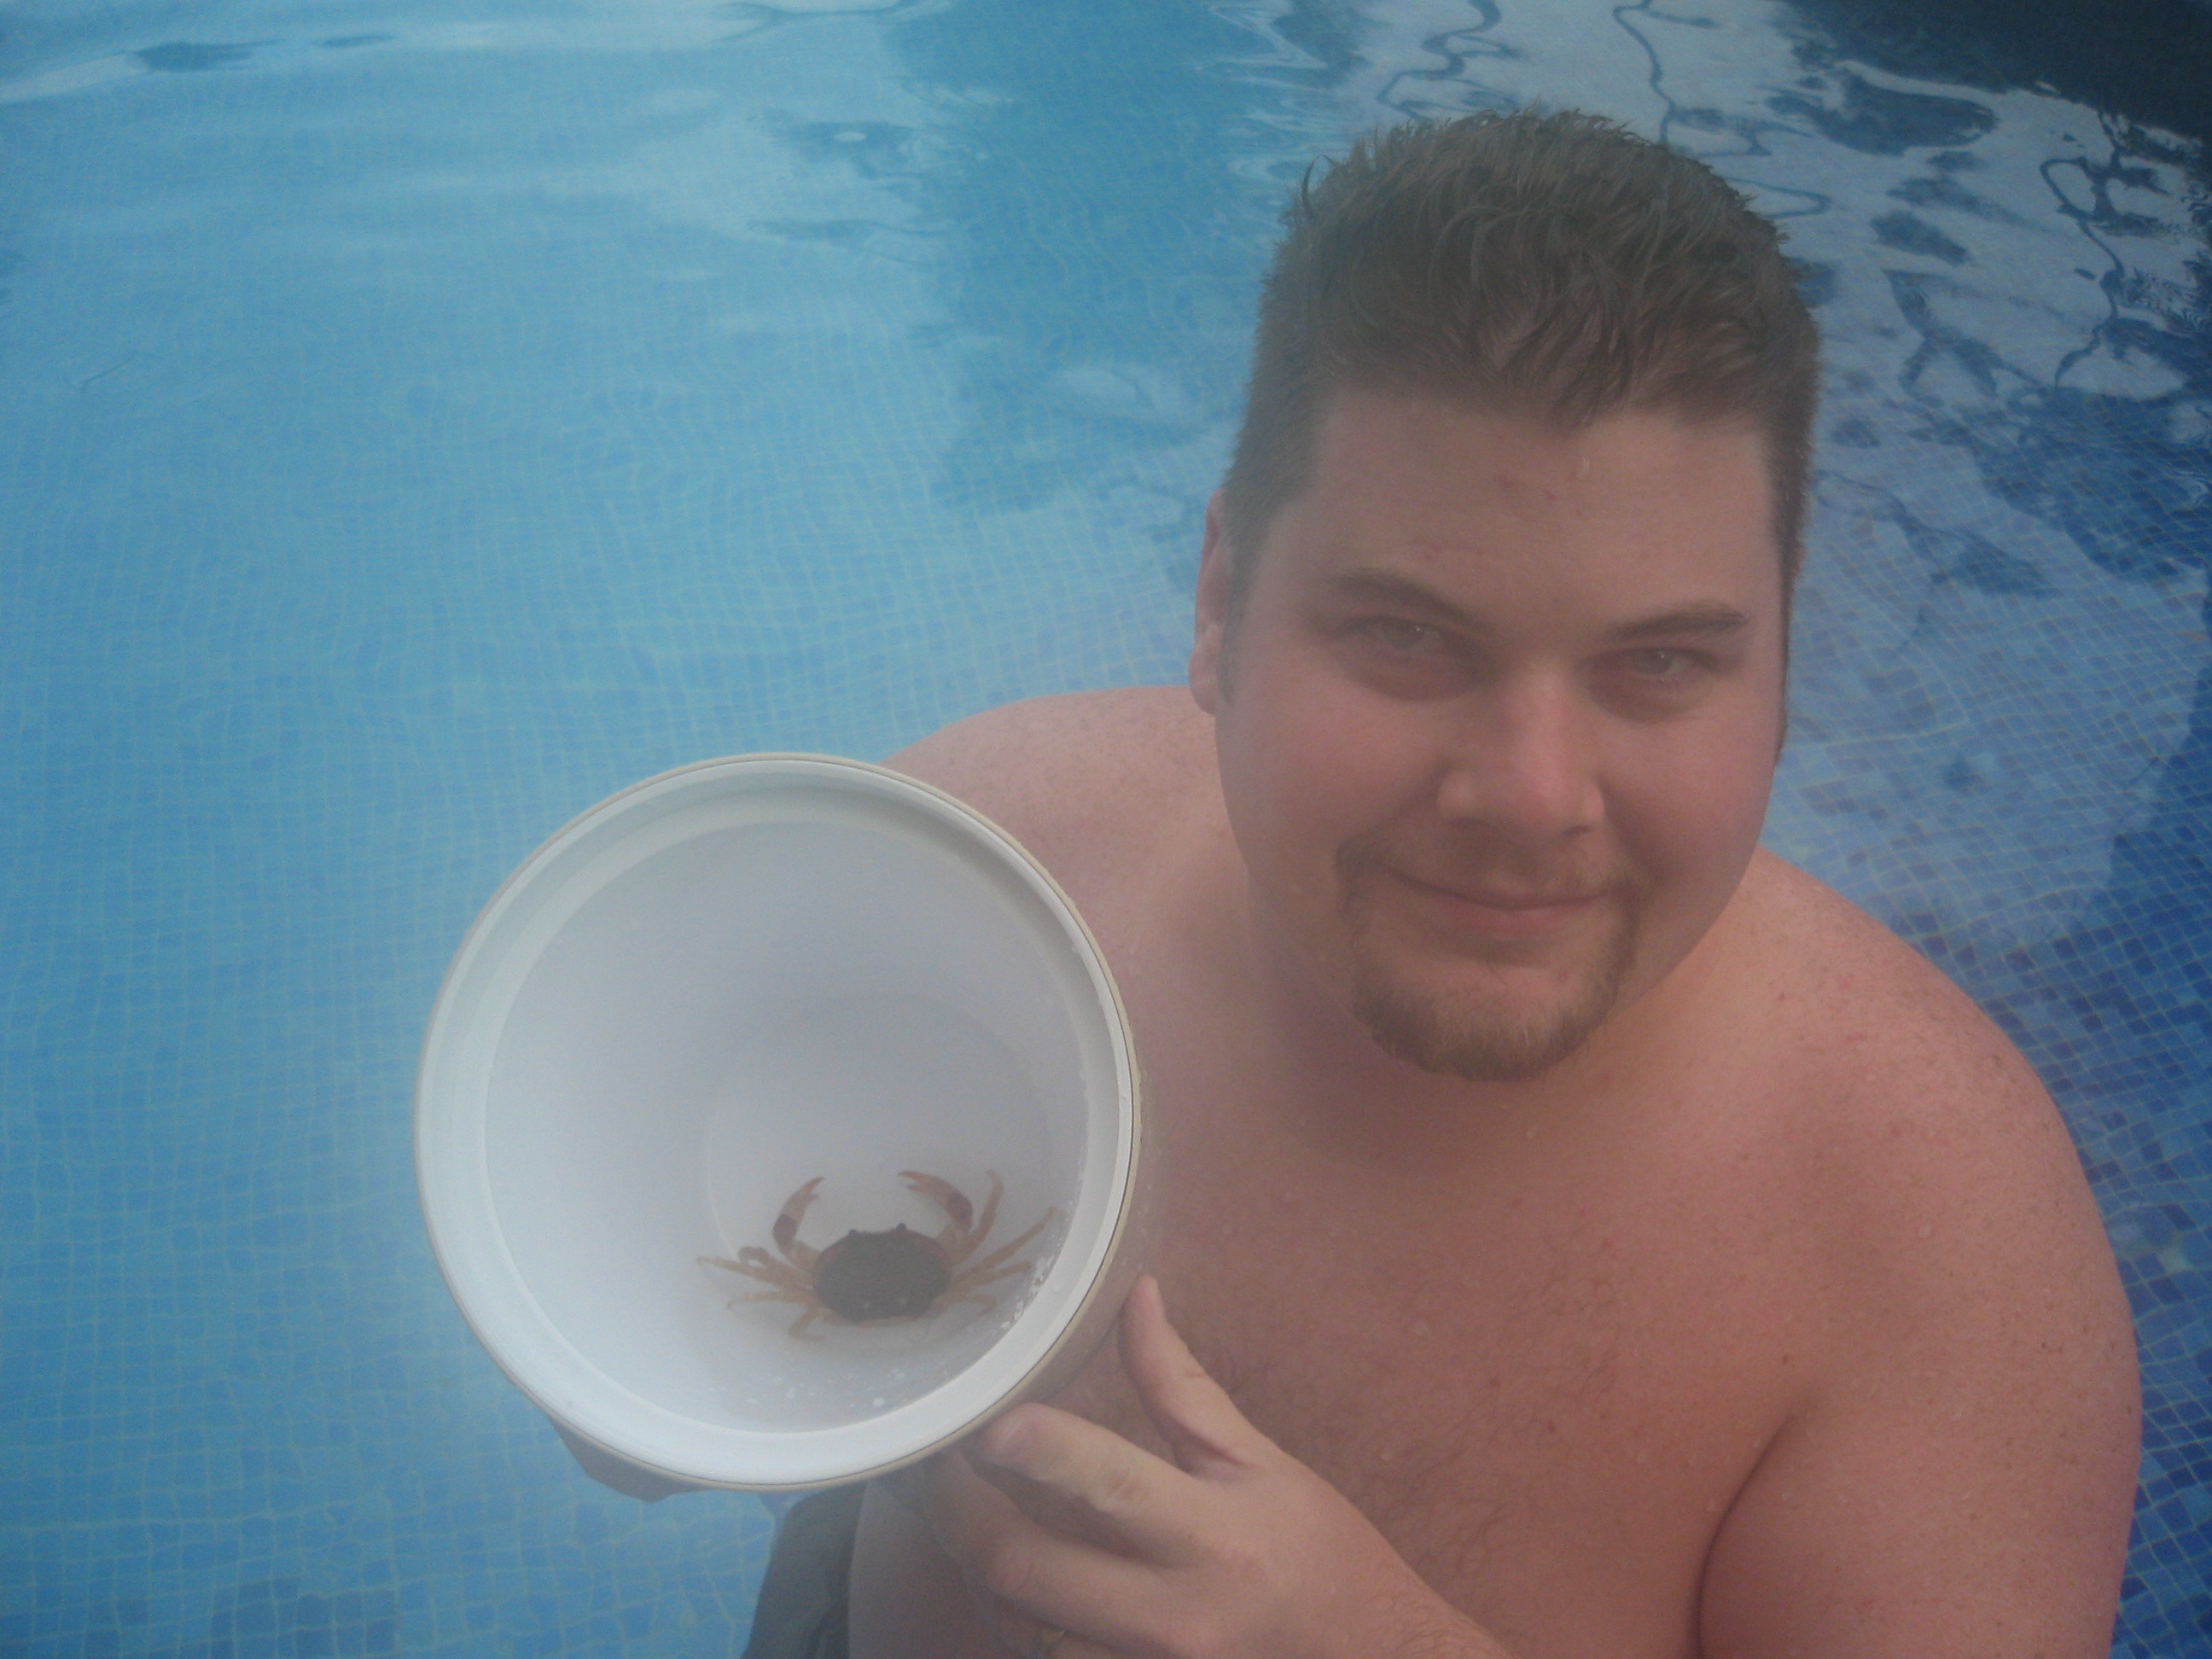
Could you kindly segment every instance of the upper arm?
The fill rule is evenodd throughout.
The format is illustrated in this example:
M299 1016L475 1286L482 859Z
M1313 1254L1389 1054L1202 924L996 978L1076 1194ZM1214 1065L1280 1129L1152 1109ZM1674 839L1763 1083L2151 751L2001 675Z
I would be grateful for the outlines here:
M2103 1659L2109 1650L2136 1474L2138 1413L2133 1333L2108 1246L2063 1124L2019 1055L1960 1000L1917 1036L1883 1045L1896 1080L1887 1091L1852 1100L1826 1178L1839 1196L1814 1207L1837 1242L1821 1253L1837 1275L1824 1301L1834 1310L1822 1381L1754 1471L1725 1519L1707 1561L1700 1608L1706 1659L1911 1656L1911 1659Z

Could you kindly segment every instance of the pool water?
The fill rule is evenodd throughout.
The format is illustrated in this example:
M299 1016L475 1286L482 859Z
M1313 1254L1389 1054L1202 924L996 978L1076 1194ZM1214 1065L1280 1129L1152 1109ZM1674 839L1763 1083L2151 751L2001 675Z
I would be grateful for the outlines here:
M0 12L0 788L9 851L1 869L0 1652L34 1656L724 1654L741 1643L773 1522L758 1499L714 1492L644 1506L591 1484L472 1341L437 1275L414 1204L408 1112L416 1049L446 961L504 873L569 816L646 774L717 753L798 748L877 758L951 719L1019 696L1180 676L1202 506L1231 441L1255 284L1284 186L1378 121L1537 101L1597 109L1700 155L1785 222L1830 344L1811 556L1799 612L1792 735L1767 838L1926 950L2021 1042L2073 1124L2127 1276L2145 1358L2147 1453L2117 1653L2183 1656L2212 1645L2212 10L2185 0L1909 7L1900 0L10 0Z

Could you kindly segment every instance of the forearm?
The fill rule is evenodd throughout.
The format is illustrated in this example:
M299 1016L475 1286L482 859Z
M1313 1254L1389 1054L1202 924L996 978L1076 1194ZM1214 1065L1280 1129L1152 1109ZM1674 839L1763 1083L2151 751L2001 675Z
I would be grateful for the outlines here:
M1381 1628L1391 1633L1361 1650L1360 1659L1370 1655L1388 1655L1389 1659L1517 1659L1516 1656L1479 1625L1424 1586L1395 1594L1377 1620Z
M1004 1659L1004 1655L955 1564L945 1554L923 1517L900 1494L897 1477L870 1483L856 1534L848 1592L848 1650L852 1659Z

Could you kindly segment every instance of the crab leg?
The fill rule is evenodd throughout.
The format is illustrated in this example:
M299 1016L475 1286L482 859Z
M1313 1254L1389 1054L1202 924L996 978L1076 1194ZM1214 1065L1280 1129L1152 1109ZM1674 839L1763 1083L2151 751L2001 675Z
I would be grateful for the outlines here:
M995 1297L981 1294L983 1286L999 1282L1018 1273L1025 1264L1015 1264L980 1279L973 1279L963 1276L952 1281L944 1294L947 1302L975 1302L988 1306L996 1306Z
M991 1272L1031 1241L1057 1214L1056 1209L1050 1209L1026 1231L1012 1241L974 1264L955 1282L981 1283L1002 1275Z
M716 1266L803 1296L811 1296L811 1282L756 1247L747 1247L738 1260L708 1256L696 1258L702 1264Z
M980 1220L965 1243L965 1252L972 1252L989 1235L995 1222L1004 1189L1003 1182L996 1171L987 1171L991 1188L985 1202Z
M811 1247L797 1243L796 1235L799 1225L825 1177L818 1176L799 1188L787 1200L772 1228L772 1236L778 1249L803 1272L811 1274L819 1254Z
M934 1201L948 1215L951 1224L936 1236L936 1242L945 1248L956 1261L969 1234L975 1213L970 1201L957 1187L941 1177L915 1170L904 1170L898 1172L910 1189Z
M992 1270L979 1273L972 1269L957 1275L950 1281L945 1295L969 1300L977 1299L972 1293L988 1285L994 1284L1029 1271L1033 1264L1027 1262L1012 1262Z
M947 1212L952 1224L937 1236L937 1242L946 1249L952 1263L963 1261L991 1231L1003 1193L1003 1182L996 1172L987 1172L992 1186L979 1221L970 1201L956 1186L940 1177L910 1170L899 1172L912 1189L934 1200Z
M806 1327L817 1318L826 1318L837 1324L848 1322L822 1304L814 1295L810 1283L756 1247L748 1247L740 1256L756 1258L758 1265L744 1261L705 1256L697 1258L702 1264L718 1266L773 1285L778 1288L733 1297L729 1303L733 1309L739 1303L775 1302L801 1307L802 1312L787 1332L793 1336L803 1335Z

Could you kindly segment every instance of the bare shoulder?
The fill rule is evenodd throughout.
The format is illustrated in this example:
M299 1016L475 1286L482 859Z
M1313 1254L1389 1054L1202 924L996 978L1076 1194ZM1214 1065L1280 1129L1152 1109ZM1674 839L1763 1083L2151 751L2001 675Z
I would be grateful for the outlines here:
M2041 1082L2010 1039L1956 984L1893 932L1815 878L1763 853L1745 883L1750 950L1763 998L1782 1005L1786 1063L1804 1082L1805 1127L1879 1183L1904 1179L1919 1158L1931 1158L1946 1173L1944 1201L1954 1212L1978 1190L1997 1193L2014 1181L2055 1179L2070 1190L2081 1185L2080 1168L2069 1135Z
M2067 1127L2032 1069L2001 1030L1919 953L1820 882L1764 854L1745 885L1748 946L1783 1044L1794 1234L1804 1242L1810 1277L1800 1332L1814 1354L1804 1396L1731 1510L1710 1557L1705 1605L1707 1652L2103 1653L2109 1643L2135 1478L2137 1401L2131 1324L2104 1232ZM1801 1645L1805 1631L1835 1635Z
M948 792L1003 825L1065 880L1071 871L1137 849L1171 824L1218 808L1212 721L1181 687L1154 687L1064 695L1010 704L959 721L890 757L887 765Z
M1887 928L1810 875L1763 854L1746 884L1759 999L1773 1005L1780 1063L1795 1080L1792 1121L1808 1173L1807 1196L1849 1242L1855 1272L1884 1269L1907 1279L1941 1266L1940 1279L1956 1285L1972 1263L1997 1273L2032 1258L2047 1268L2058 1255L2093 1276L2109 1256L2069 1133L2039 1079L2008 1036L1948 976Z

